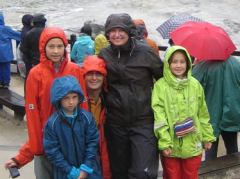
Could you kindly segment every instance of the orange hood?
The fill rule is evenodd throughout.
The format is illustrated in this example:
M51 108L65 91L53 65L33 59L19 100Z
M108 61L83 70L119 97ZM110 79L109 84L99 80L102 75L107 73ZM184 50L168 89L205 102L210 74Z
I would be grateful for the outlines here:
M45 49L48 42L50 40L54 38L58 38L62 39L63 42L65 47L66 48L68 44L68 41L64 32L63 29L56 27L46 27L42 32L40 37L39 44L40 59L40 63L41 62L49 59L46 57L46 53ZM67 54L65 49L65 59L67 58Z

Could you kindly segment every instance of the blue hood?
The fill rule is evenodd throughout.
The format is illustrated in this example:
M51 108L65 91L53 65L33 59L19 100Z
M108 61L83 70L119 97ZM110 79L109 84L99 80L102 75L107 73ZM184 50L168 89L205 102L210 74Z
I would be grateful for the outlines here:
M51 102L53 106L54 104L55 108L56 108L60 107L58 105L61 99L69 93L71 92L75 92L79 94L80 102L80 103L84 100L84 96L82 90L78 81L75 77L68 75L70 76L59 77L61 78L56 78L53 83L50 94L51 96Z
M4 18L4 17L1 11L0 14L0 25L5 25Z

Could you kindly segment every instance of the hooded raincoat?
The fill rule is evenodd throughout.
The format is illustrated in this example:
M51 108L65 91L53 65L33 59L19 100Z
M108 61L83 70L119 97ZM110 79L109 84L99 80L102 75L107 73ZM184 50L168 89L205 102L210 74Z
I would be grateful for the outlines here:
M54 108L50 102L50 90L52 83L55 78L67 75L71 75L77 78L79 82L83 89L84 95L86 91L84 83L81 69L75 64L69 61L68 56L66 51L64 57L61 63L58 72L55 71L53 62L46 57L45 48L48 41L53 38L61 38L66 48L68 42L64 33L62 29L51 27L45 28L41 35L39 45L40 55L40 63L31 70L27 79L26 88L26 100L25 105L27 121L29 139L29 143L31 151L34 155L40 155L44 154L42 140L43 134L42 130L44 126L50 115L54 112ZM82 105L87 109L86 103Z
M210 123L212 124L214 131L214 135L219 138L221 131L236 132L240 131L240 74L240 58L231 56L230 58L225 61L205 61L197 63L193 69L193 75L202 85L204 89L206 96L206 102L209 110L210 116Z
M28 76L28 74L32 67L36 65L40 62L39 41L40 37L42 32L45 27L46 19L43 14L38 14L34 15L32 20L33 26L26 34L24 39L22 43L21 42L20 50L23 52L25 65L26 65L26 76Z
M2 13L0 11L0 63L9 62L11 62L12 61L14 57L13 55L12 42L11 40L13 39L19 41L21 40L21 33L17 31L16 31L11 28L7 26L5 26L4 17Z
M171 157L182 158L188 158L200 155L203 149L202 143L211 142L215 140L212 127L209 122L209 116L205 100L204 92L200 83L196 79L191 76L191 70L190 68L187 74L187 78L183 80L179 80L171 73L169 65L169 60L173 53L178 50L182 50L186 52L190 65L192 60L186 50L182 47L178 46L171 46L166 53L164 63L164 77L159 80L155 83L152 95L152 106L154 113L155 122L154 123L154 128L155 134L158 139L158 149L163 150L171 147L172 151ZM190 116L194 121L195 131L181 138L176 137L174 130L174 124L175 124L184 120Z
M159 158L157 153L156 140L153 130L153 124L154 120L153 116L153 112L151 108L151 95L154 78L159 79L162 75L162 64L161 60L146 43L141 42L135 39L136 29L131 17L125 13L121 13L117 14L111 14L107 19L105 25L105 33L107 38L109 38L109 32L115 28L119 28L127 33L128 37L128 41L121 45L115 45L111 39L110 44L107 48L103 48L100 52L99 56L105 60L107 72L107 77L106 110L106 137L108 141L109 156L111 166L112 178L118 179L127 178L152 178L150 179L157 178Z
M74 44L72 48L71 55L71 59L73 59L76 63L81 65L83 62L85 57L89 55L94 55L94 42L91 38L90 36L84 34L80 36L79 36Z
M141 42L135 39L135 26L132 20L125 14L113 14L108 17L105 26L106 36L108 37L107 33L112 29L116 27L121 28L129 34L129 41L125 45L118 47L112 44L101 50L99 56L105 60L107 71L108 73L107 78L108 92L106 96L107 116L107 121L112 124L129 126L137 124L148 124L153 123L153 115L151 107L151 93L153 85L153 78L158 79L162 76L162 63L160 59L147 44Z
M106 110L103 97L102 92L98 95L100 95L101 103L101 108L99 116L99 119L95 119L98 121L97 128L98 126L99 136L99 153L101 166L102 170L103 178L106 179L111 179L111 175L109 159L107 144L106 138L105 135L105 130L104 128L106 116ZM95 56L88 56L85 60L83 64L83 72L84 76L89 72L96 71L100 73L106 78L107 73L106 71L105 64L103 60ZM91 107L91 100L88 95L87 97L89 109L90 113L92 111ZM102 89L103 91L103 86Z
M101 49L102 49L108 46L109 44L109 43L106 37L104 37L106 36L102 34L98 34L95 39L95 55L98 55L100 53Z
M154 51L158 56L159 54L159 50L158 46L155 41L149 38L148 37L148 33L145 23L142 19L135 19L133 20L137 30L137 39L141 40L142 41L146 41L146 42Z
M73 167L78 168L86 172L93 170L92 174L89 173L87 179L102 179L101 174L99 162L97 160L98 142L99 138L97 126L92 114L82 109L77 107L76 112L72 117L67 116L64 112L60 104L61 99L65 96L71 92L77 93L79 96L79 100L83 101L84 97L78 82L73 76L64 76L66 77L58 78L55 80L51 89L51 102L57 110L49 119L45 127L44 132L44 140L43 140L45 152L48 159L53 163L54 171L54 179L66 179L68 175Z

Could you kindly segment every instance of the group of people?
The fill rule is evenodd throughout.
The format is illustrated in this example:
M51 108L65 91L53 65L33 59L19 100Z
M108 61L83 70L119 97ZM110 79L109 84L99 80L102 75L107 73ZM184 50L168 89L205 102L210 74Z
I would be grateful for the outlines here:
M30 162L34 157L34 170L37 179L62 179L102 179L156 179L158 175L160 153L163 170L163 179L187 178L196 179L201 162L203 149L210 150L212 145L216 140L213 131L202 85L192 75L192 65L191 58L187 50L183 47L174 45L168 48L163 63L155 49L147 43L147 31L138 31L137 26L140 20L134 20L126 13L110 14L105 21L105 36L109 43L103 48L94 51L98 55L88 54L83 59L80 66L70 61L66 49L68 42L62 29L54 27L45 27L40 35L39 44L40 62L31 69L28 75L26 83L25 103L28 132L28 141L22 146L17 155L5 163L6 169L15 166L19 168ZM144 23L140 22L141 27L146 28Z

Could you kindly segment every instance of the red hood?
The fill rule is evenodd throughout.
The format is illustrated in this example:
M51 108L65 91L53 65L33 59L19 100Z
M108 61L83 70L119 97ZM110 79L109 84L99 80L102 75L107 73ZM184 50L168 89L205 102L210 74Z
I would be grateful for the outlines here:
M46 56L45 48L48 41L53 38L58 38L62 39L63 42L66 48L67 44L68 46L68 41L64 32L61 28L55 27L46 27L41 34L39 42L40 59L40 63L41 62L48 60ZM65 59L67 58L67 54L65 51Z

